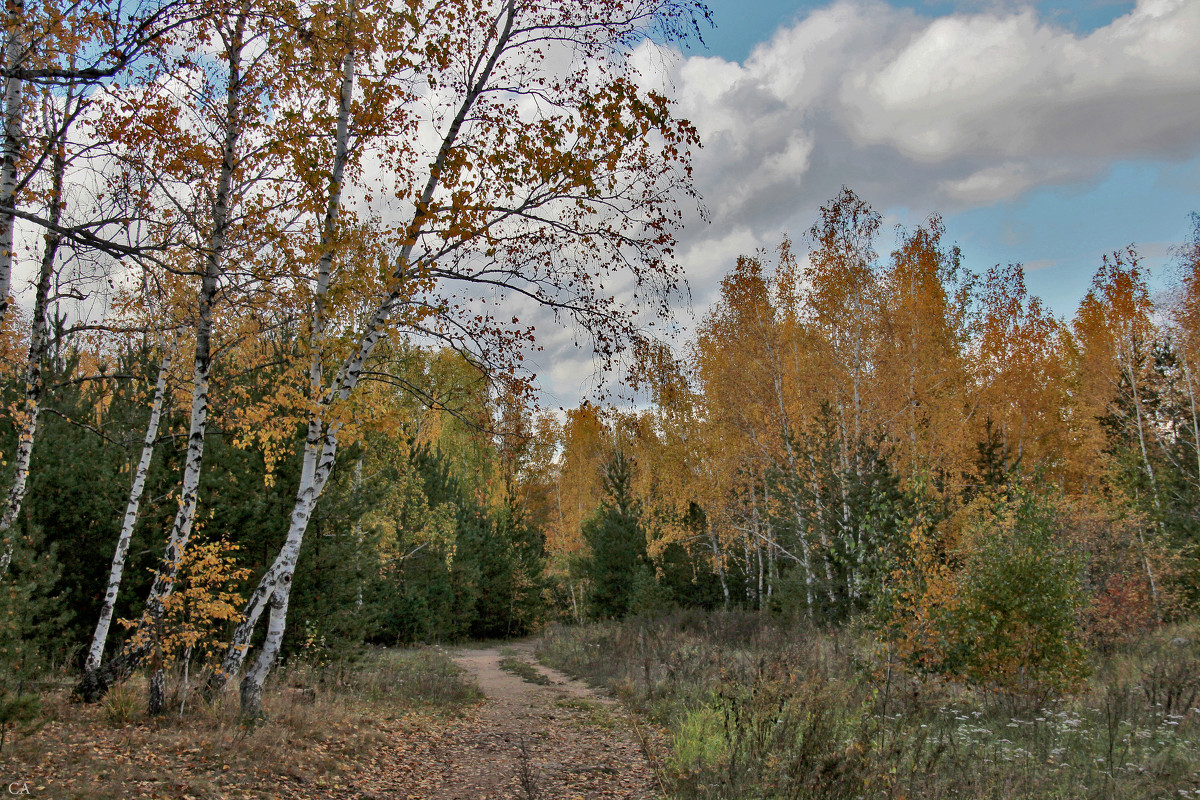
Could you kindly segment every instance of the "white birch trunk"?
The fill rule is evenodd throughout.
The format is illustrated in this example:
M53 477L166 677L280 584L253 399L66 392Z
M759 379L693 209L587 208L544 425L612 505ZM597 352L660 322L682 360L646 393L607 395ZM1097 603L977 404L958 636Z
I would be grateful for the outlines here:
M1162 509L1155 472L1149 459L1145 438L1143 415L1137 385L1137 378L1133 356L1132 343L1126 353L1124 368L1130 384L1135 412L1136 427L1143 465L1151 486L1152 496L1159 519L1158 526L1162 526ZM1139 543L1142 550L1143 565L1147 575L1156 616L1159 612L1157 583L1147 550L1145 539L1139 526L1138 532Z
M155 449L166 391L167 378L171 363L171 352L165 349L160 362L154 394L140 458L134 476L121 529L112 561L105 596L84 669L90 671L97 669L100 665L122 579L125 562L134 528L138 518L140 502Z
M748 605L752 605L754 600L753 591L753 584L751 567L750 544L751 535L749 530L743 529L743 556L745 583L745 598Z
M791 491L791 503L801 550L801 561L805 576L807 612L811 621L815 610L816 594L816 576L813 561L816 556L813 552L814 548L806 529L806 513L801 504L799 494L804 481L800 474L796 456L789 430L785 428L785 448L792 482ZM826 561L827 592L829 589L828 565ZM822 520L819 516L817 524L819 530L822 524ZM815 499L820 510L819 492ZM829 599L832 604L832 595Z
M106 665L86 672L74 693L84 701L93 702L103 697L111 683L129 675L146 655L164 612L165 602L172 592L195 519L210 401L209 390L212 358L211 347L213 312L225 249L237 147L243 131L241 116L242 89L241 60L249 8L249 0L244 0L235 21L227 52L229 71L226 93L225 126L222 147L222 162L212 208L212 229L198 296L191 412L188 441L178 507L167 544L147 599L145 610L128 646Z
M147 601L147 614L157 620L163 612L163 603L171 593L195 520L210 403L209 390L212 364L211 343L213 328L213 310L226 247L226 238L237 147L242 131L241 108L241 57L249 4L243 4L235 23L229 51L229 75L226 93L225 129L222 150L222 163L212 210L212 233L197 301L197 319L193 373L192 405L186 454L178 508L166 549Z
M765 524L768 547L767 554L768 560L767 579L767 598L769 602L773 596L775 586L778 580L777 547L772 522L769 482L764 482L764 489Z
M1191 367L1189 358L1185 356L1181 360L1183 364L1188 391L1191 414L1193 444L1197 461L1196 482L1200 487L1200 417L1197 412L1196 393L1197 395L1196 377Z
M724 557L719 544L718 538L712 528L711 523L708 526L708 532L714 565L718 575L723 593L724 606L727 610L730 606L731 600L731 596L724 566Z
M48 304L55 262L60 243L60 236L51 230L44 235L44 249L37 283L30 341L25 369L25 388L23 409L21 413L22 426L14 459L14 475L0 519L0 539L3 543L3 550L0 554L0 576L6 575L12 559L16 543L14 527L20 512L26 491L29 469L37 434L43 388L43 367L49 348ZM53 159L52 190L49 212L50 223L56 226L61 218L63 202L63 180L65 168L65 149L61 140L57 143Z
M356 579L357 583L355 605L356 613L360 613L364 603L364 578L362 566L362 553L364 541L362 515L356 520L353 531L356 547ZM362 480L363 458L360 454L355 470L354 491L356 497L361 497L362 491Z
M249 650L250 640L263 611L272 600L280 577L286 574L288 561L298 555L305 531L319 492L316 487L319 441L313 442L314 425L310 423L302 467L300 483L284 544L273 563L263 575L242 611L242 619L236 628L219 667L206 681L204 692L207 698L211 699L220 693L231 679L239 673ZM336 448L336 433L333 441Z
M23 145L23 80L14 73L26 56L19 35L24 25L24 0L9 0L7 19L9 37L5 44L4 65L7 75L4 88L4 133L3 156L0 162L0 327L5 321L10 301L12 267L14 259L14 235L17 186L17 166Z
M241 687L242 715L251 719L262 717L261 699L263 684L278 656L286 623L286 612L297 556L313 509L334 466L337 446L338 427L335 423L326 429L320 460L315 466L312 487L301 486L293 512L288 539L277 560L280 567L274 579L270 628L254 666L243 680ZM506 5L504 28L499 34L487 62L466 94L441 144L415 212L408 243L402 249L397 260L396 275L403 275L408 267L423 215L440 181L442 169L468 114L483 91L499 59L511 40L516 12L515 4L510 0ZM322 411L347 398L354 390L375 347L384 335L385 327L396 307L404 297L402 284L382 299L367 323L356 350L342 365L320 405ZM352 44L344 61L344 76L339 114L339 140L342 135L341 119L348 119L350 95L353 87L354 51ZM338 182L329 207L335 223L341 187ZM315 414L309 425L310 434L320 424L321 414ZM326 270L331 264L332 250L321 256ZM245 649L231 645L230 651L240 651L236 658L244 658ZM357 7L351 4L351 14Z
M286 615L294 573L305 533L315 507L332 471L337 447L336 430L327 435L320 461L316 466L313 478L308 486L302 486L292 513L287 540L272 568L276 573L269 604L271 609L266 637L255 662L240 684L242 715L251 718L262 717L261 695L264 682L279 654L286 628ZM244 658L245 648L239 648L237 652ZM261 615L261 603L256 614Z
M317 487L318 458L322 448L322 417L319 412L313 414L308 422L301 476L288 532L280 552L249 598L219 668L206 680L205 695L210 699L223 690L228 681L237 675L243 665L255 627L268 601L273 602L277 581L286 573L288 560L298 556L309 517L323 486ZM313 326L310 338L310 397L320 406L328 406L328 399L320 401L324 388L323 345L326 322L326 307L345 166L349 156L349 126L353 95L356 51L352 43L343 59L343 74L340 88L334 160L331 172L330 189L322 230L321 255L318 264L318 277L313 300ZM331 442L330 469L338 435L333 429L325 438ZM350 6L351 26L355 25L356 3Z
M764 609L764 562L762 548L762 540L763 534L759 533L755 543L755 547L757 563L757 588L756 603L759 610ZM756 529L760 526L756 520Z

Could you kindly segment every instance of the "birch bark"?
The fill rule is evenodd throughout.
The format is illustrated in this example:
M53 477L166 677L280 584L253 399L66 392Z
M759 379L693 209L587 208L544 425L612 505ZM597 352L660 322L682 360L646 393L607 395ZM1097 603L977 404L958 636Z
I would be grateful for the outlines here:
M1181 359L1185 374L1186 384L1188 388L1188 397L1191 413L1193 444L1197 461L1196 480L1197 485L1200 486L1200 418L1198 414L1196 398L1197 392L1197 380L1192 368L1189 356Z
M237 161L237 148L243 132L242 116L243 92L242 59L250 3L243 0L233 24L227 47L229 72L226 89L222 160L211 212L212 230L204 258L201 285L197 295L195 342L192 376L192 398L188 440L178 506L168 541L146 601L146 607L130 642L125 649L106 664L86 671L74 693L85 701L94 702L104 695L109 685L128 676L148 653L164 612L165 601L171 594L196 516L199 485L210 404L209 391L212 359L213 307L216 300L225 252L234 173Z
M26 56L20 36L25 23L24 0L8 0L7 4L4 64L6 74L4 92L4 133L3 156L0 162L0 326L4 323L10 303L11 278L14 255L14 234L17 187L17 167L23 146L23 82L17 71Z
M85 671L93 671L99 668L111 623L117 597L122 580L124 567L133 531L137 521L141 499L154 452L165 398L167 379L171 364L171 351L165 348L160 362L156 384L141 454L134 476L121 529L112 561L104 599L85 665Z
M264 682L278 656L286 623L286 614L293 576L301 544L313 509L333 469L338 443L339 425L332 423L326 426L320 460L314 465L312 486L301 485L293 511L288 538L276 562L279 566L272 591L272 610L267 635L253 667L243 679L240 691L243 717L262 718L261 694ZM440 183L441 173L468 115L484 91L501 56L507 48L512 35L516 12L515 2L509 0L505 6L503 27L499 32L487 60L470 85L443 139L414 213L408 243L402 248L397 261L396 274L402 277L407 270L424 216ZM372 315L360 339L355 353L342 365L309 426L309 433L321 427L321 413L349 397L359 383L362 373L394 310L405 297L401 286L385 297ZM339 138L344 107L347 120L353 83L354 49L352 42L346 57L342 99L339 109ZM341 186L336 184L330 207L335 222ZM244 659L245 648L233 644L229 651ZM313 448L306 448L306 460L315 456ZM332 252L322 257L332 259Z
M212 360L213 312L226 248L226 241L237 146L242 133L241 106L241 61L249 3L244 2L235 21L229 48L229 75L226 92L225 126L221 168L212 209L212 232L197 299L197 317L192 386L192 404L187 448L179 503L167 547L147 601L147 613L154 621L162 617L164 600L170 595L196 516L198 493L210 404L209 394Z
M716 533L713 529L710 522L707 527L710 546L713 558L713 563L718 575L723 594L724 608L729 609L731 602L731 595L726 575L724 564L724 556Z
M1120 365L1130 385L1135 413L1135 422L1143 466L1148 478L1156 511L1159 516L1158 526L1162 528L1162 508L1155 471L1148 456L1142 407L1138 389L1138 379L1134 357L1134 347L1132 341L1127 341L1118 345L1125 357ZM1150 561L1144 534L1138 526L1138 538L1142 553L1143 566L1146 572L1156 615L1161 613L1159 609L1157 581ZM1121 359L1122 354L1119 350L1117 359Z
M48 306L54 267L60 244L60 236L51 227L44 236L44 247L37 283L30 341L25 369L25 387L21 429L18 436L13 483L10 487L0 519L0 539L3 543L3 550L0 554L0 576L6 575L12 559L16 543L14 527L25 496L30 463L37 434L43 388L42 370L49 348L49 335ZM59 224L63 206L63 182L66 158L65 147L60 135L53 154L52 181L49 218L55 227Z
M328 464L331 471L336 450L337 428L323 434L322 410L329 405L328 398L322 399L324 391L323 345L327 322L326 311L345 169L350 153L350 116L353 103L356 53L353 31L357 23L357 5L353 1L350 6L350 42L343 60L335 141L335 151L330 180L330 191L324 216L317 279L313 297L312 328L310 337L311 359L309 371L310 397L317 406L308 421L300 481L286 539L280 552L249 598L220 665L206 681L203 694L210 699L220 693L229 680L238 674L248 651L250 639L266 605L274 604L277 585L284 574L290 587L291 573L287 565L293 570L308 522L328 475L322 479L318 472L318 463L324 451L322 439L328 444ZM287 602L283 599L282 606L285 615Z

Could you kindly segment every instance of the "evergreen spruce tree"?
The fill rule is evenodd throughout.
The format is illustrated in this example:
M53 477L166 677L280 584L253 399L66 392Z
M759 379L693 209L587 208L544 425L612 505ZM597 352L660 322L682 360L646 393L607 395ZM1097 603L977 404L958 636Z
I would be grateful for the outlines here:
M632 491L633 463L618 449L605 467L603 482L605 495L599 510L583 527L583 535L592 552L584 568L591 582L589 599L592 615L603 618L621 618L632 610L635 589L649 576L649 560L647 554L645 533L640 518L640 507Z

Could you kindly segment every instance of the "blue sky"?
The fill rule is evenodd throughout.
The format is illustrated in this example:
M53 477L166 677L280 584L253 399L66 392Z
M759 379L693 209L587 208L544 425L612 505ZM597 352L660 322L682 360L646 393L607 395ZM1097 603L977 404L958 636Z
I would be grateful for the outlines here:
M645 42L634 55L646 84L674 98L677 112L695 123L704 145L695 155L695 177L709 216L687 218L677 252L688 277L692 307L678 315L682 342L718 295L719 281L740 255L776 247L785 235L800 241L824 204L846 184L884 215L886 228L877 249L886 254L895 242L892 225L917 225L934 213L942 214L949 237L961 246L967 267L980 274L995 264L1024 263L1029 287L1060 317L1071 319L1105 253L1137 245L1157 291L1167 286L1172 249L1189 235L1189 213L1200 209L1200 0L1085 0L1036 3L1013 0L709 0L716 28L705 32L706 45L670 55ZM591 361L568 355L567 346L549 346L539 358L551 396L572 405L577 391L593 385Z
M704 31L705 47L696 46L690 51L720 55L731 60L743 61L756 44L765 40L780 26L793 23L804 14L826 4L788 0L709 0L705 3L713 13L714 29ZM1077 2L1046 2L1022 4L1034 6L1041 16L1074 31L1087 32L1106 25L1134 8L1135 2L1123 0L1077 0ZM990 8L1004 8L1006 4L974 1L960 2L953 0L900 0L890 5L911 9L921 15L931 18L954 12L977 12ZM1010 9L1017 4L1007 4Z
M1061 315L1071 316L1103 253L1134 242L1142 249L1160 287L1165 283L1170 245L1182 240L1189 232L1188 212L1200 209L1200 137L1198 128L1191 146L1180 147L1168 155L1140 152L1138 147L1119 148L1083 174L1035 185L1014 195L996 199L982 198L953 208L924 202L882 202L847 176L845 182L886 213L890 221L914 225L934 210L944 214L949 233L962 245L969 265L979 272L994 263L1018 261L1027 264L1029 285ZM802 24L811 14L829 8L830 4L781 0L711 0L715 28L705 33L705 47L692 46L687 54L741 63L780 29ZM1042 24L1084 38L1134 12L1136 3L1113 0L1086 0L1024 4L970 0L897 0L887 4L892 9L910 11L918 24L952 16L1013 15L1026 8ZM815 215L816 207L811 201L783 226L797 236Z

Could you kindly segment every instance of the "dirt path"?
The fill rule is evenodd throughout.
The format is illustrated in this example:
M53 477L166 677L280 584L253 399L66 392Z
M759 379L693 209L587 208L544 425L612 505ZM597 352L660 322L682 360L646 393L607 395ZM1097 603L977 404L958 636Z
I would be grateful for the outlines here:
M530 642L493 648L454 651L454 660L474 677L487 700L428 744L417 768L409 776L408 796L428 800L481 800L507 798L526 800L622 799L649 800L662 796L629 717L619 703L557 672L537 664ZM525 662L550 682L539 686L500 668L505 656Z

